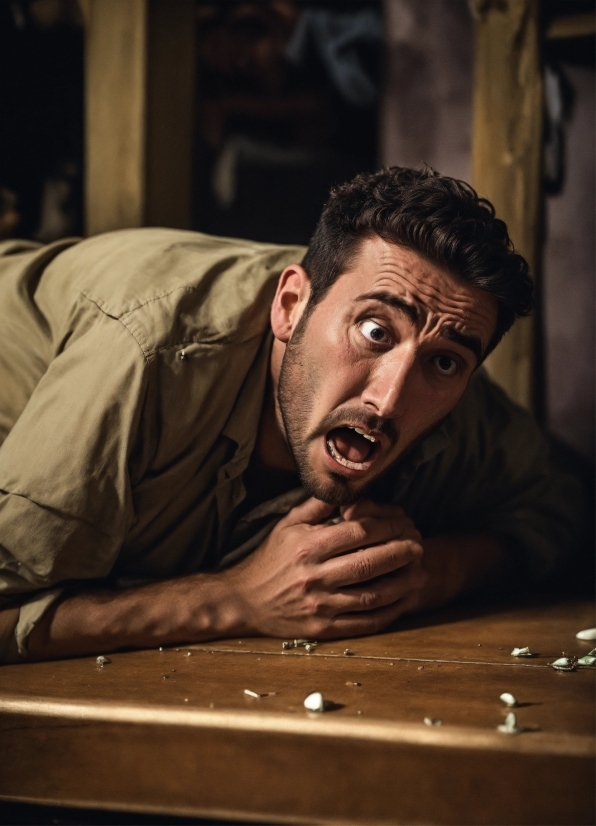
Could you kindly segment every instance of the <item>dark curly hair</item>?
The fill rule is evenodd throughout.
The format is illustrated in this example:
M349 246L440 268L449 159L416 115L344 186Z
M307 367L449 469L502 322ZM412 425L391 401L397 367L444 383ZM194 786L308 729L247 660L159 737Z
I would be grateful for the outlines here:
M415 251L463 282L473 285L493 295L499 304L496 328L484 357L495 347L517 317L529 315L533 304L533 284L526 259L515 252L504 222L496 218L493 204L477 195L473 188L464 182L441 175L428 166L418 170L394 166L372 173L359 174L353 180L333 188L311 240L303 265L311 280L311 293L307 314L323 297L341 273L345 271L362 238L373 235Z

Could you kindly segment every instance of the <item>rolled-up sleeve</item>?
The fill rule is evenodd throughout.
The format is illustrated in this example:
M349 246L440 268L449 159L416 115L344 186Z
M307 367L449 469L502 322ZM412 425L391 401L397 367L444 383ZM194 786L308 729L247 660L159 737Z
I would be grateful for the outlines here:
M50 363L0 449L0 607L17 603L23 606L14 634L19 655L26 654L26 637L49 606L61 595L60 586L107 576L111 570L133 518L132 494L128 467L144 398L147 368L145 357L128 330L117 320L108 316L83 296L75 311L81 315L74 334Z

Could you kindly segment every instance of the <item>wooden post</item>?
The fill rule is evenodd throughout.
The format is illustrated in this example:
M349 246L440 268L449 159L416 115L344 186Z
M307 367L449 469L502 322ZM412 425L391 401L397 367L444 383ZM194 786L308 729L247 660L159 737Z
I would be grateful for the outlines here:
M86 164L85 187L86 230L89 235L120 228L159 225L185 228L190 225L194 58L194 0L86 0Z
M473 109L473 183L480 195L486 197L494 204L498 216L506 222L515 247L528 260L534 277L539 269L539 242L541 221L543 97L538 18L538 0L469 0L475 19L475 71ZM487 361L488 372L517 402L529 408L533 407L534 371L534 323L531 318L518 321Z

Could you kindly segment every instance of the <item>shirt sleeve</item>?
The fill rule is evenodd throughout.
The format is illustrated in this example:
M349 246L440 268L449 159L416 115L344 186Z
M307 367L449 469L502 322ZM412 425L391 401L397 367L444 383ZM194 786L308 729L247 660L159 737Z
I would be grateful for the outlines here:
M23 605L15 633L20 655L26 654L26 638L43 613L61 594L59 586L107 576L110 572L134 517L129 467L146 390L147 363L136 341L119 321L108 316L87 299L81 298L79 324L73 326L66 344L50 363L0 449L0 605Z

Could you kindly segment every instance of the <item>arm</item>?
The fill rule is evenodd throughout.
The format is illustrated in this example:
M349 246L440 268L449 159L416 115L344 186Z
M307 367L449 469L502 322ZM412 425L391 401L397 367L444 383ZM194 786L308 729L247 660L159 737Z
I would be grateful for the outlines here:
M336 525L320 524L330 516L332 508L312 498L287 514L256 552L233 568L216 573L200 574L121 591L95 590L66 598L48 611L29 637L29 657L36 660L106 652L128 647L141 648L241 635L330 638L376 633L414 605L417 591L427 579L419 563L422 551L417 530L398 507L389 514L356 516Z

